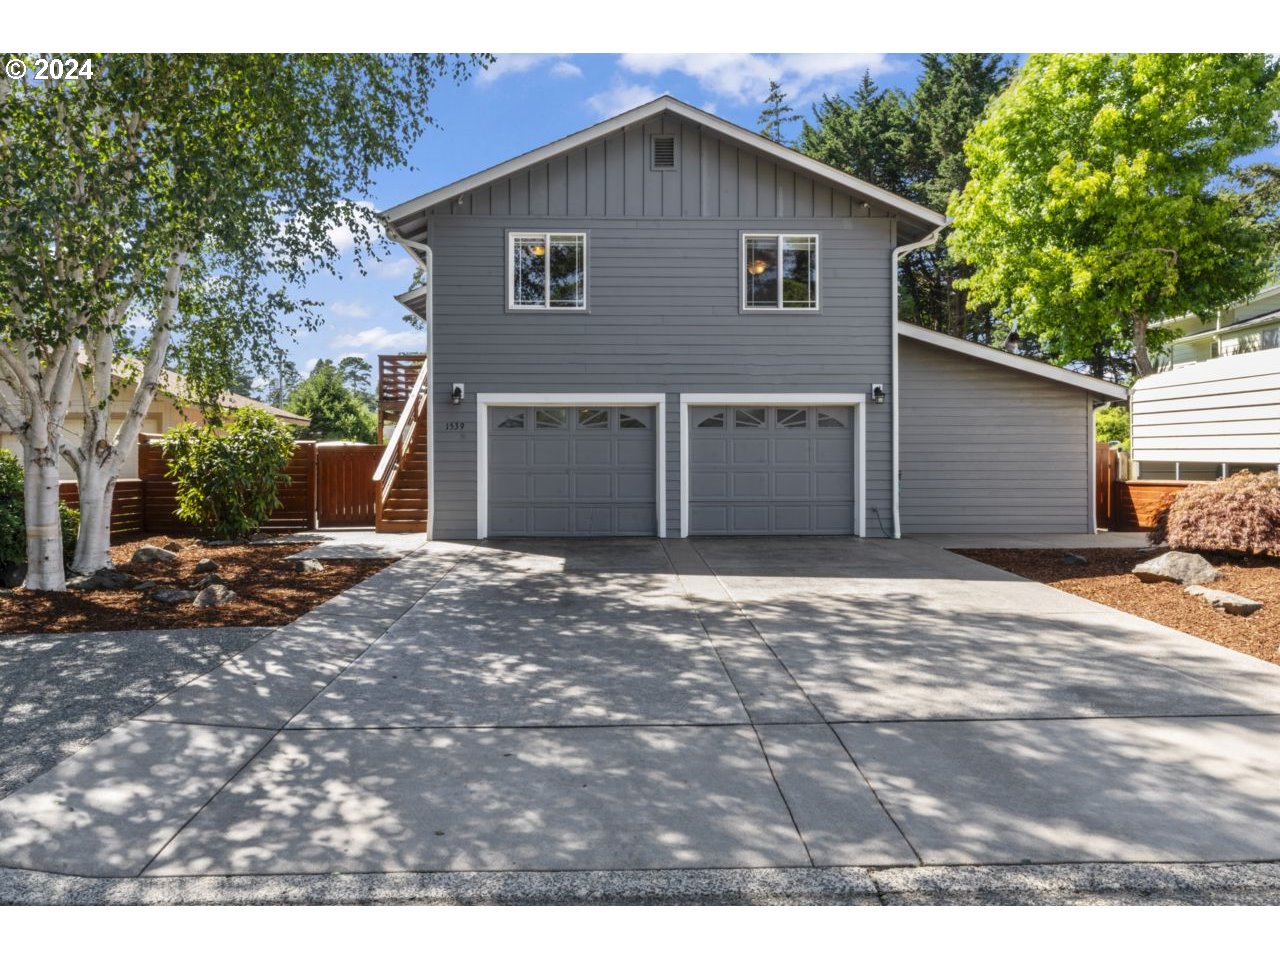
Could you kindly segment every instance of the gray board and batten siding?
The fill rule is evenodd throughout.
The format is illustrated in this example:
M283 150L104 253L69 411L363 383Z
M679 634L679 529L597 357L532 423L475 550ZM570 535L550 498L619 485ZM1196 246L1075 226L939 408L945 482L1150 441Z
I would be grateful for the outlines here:
M902 398L900 429L900 513L903 533L1092 533L1090 507L1095 489L1090 452L1091 396L1087 391L903 337L899 357Z
M434 256L435 537L472 538L477 530L477 393L662 393L666 395L666 535L679 535L680 393L867 393L874 382L891 389L890 254L898 222L887 209L861 200L667 114L653 123L628 128L433 208L414 238L430 242ZM512 230L582 231L587 234L587 310L513 311L507 307L507 235ZM816 311L741 311L741 234L757 230L820 235L820 309ZM866 474L868 529L876 532L892 516L890 403L869 408L866 429ZM647 163L650 137L661 132L677 136L676 170L653 172ZM452 383L465 383L467 401L455 407L448 400Z

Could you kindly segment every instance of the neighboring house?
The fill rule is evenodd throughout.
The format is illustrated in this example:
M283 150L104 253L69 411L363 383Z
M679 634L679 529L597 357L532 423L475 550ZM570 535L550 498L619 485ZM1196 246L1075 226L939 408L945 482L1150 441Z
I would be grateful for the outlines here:
M877 537L901 533L1094 531L1093 407L1127 395L1115 384L896 322L896 248L930 239L945 217L667 96L385 212L397 238L425 267L430 284L399 299L429 321L427 411L431 533L442 538L553 535L855 534ZM400 424L405 436L420 427L410 406Z
M1254 297L1221 310L1211 321L1188 315L1164 321L1161 325L1181 333L1162 358L1160 372L1136 381L1131 393L1131 476L1144 480L1209 480L1247 469L1255 473L1280 467L1280 286L1267 287Z
M144 419L141 433L160 434L184 422L204 422L197 405L181 402L180 398L188 392L181 377L169 370L162 374L161 384ZM310 423L308 418L273 407L250 398L228 393L223 396L222 405L229 410L250 406L265 410L284 423L303 427ZM128 409L133 393L128 383L128 375L122 372L113 379L125 387L111 405L110 430L114 432L122 423ZM64 428L67 441L72 447L79 442L84 420L84 405L74 392ZM137 447L126 451L119 476L123 479L138 478ZM21 443L18 437L0 426L0 447L21 456ZM63 460L59 466L62 479L71 480L75 478L74 470Z

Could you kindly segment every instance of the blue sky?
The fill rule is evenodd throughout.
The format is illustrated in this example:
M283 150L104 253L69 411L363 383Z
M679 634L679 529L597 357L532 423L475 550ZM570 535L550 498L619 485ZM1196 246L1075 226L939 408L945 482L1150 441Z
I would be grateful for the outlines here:
M430 130L412 150L412 169L385 170L372 196L361 198L382 210L667 93L753 130L771 77L782 83L797 110L806 118L824 93L848 94L868 68L879 86L913 90L919 75L918 57L910 54L610 54L503 54L487 72L460 86L442 85L430 94L429 111L439 126ZM324 326L289 345L292 358L304 372L319 359L358 354L373 362L377 354L422 348L422 335L402 322L403 311L393 298L408 286L414 269L409 257L396 248L387 261L373 265L363 277L346 261L341 265L342 279L319 277L308 287L307 294L326 303ZM1280 163L1280 150L1272 149L1265 156Z

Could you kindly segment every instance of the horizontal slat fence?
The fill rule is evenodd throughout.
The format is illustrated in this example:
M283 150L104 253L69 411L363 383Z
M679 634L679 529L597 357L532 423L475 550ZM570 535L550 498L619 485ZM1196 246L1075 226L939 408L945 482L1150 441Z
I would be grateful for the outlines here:
M1196 482L1192 481L1117 481L1113 482L1112 511L1113 530L1131 532L1149 531L1153 528L1159 509L1167 497L1177 493Z
M121 479L117 481L112 505L111 531L113 536L124 536L145 532L144 501L145 496L143 480L138 479ZM79 507L78 484L74 481L63 481L60 485L59 494L61 500L74 507Z

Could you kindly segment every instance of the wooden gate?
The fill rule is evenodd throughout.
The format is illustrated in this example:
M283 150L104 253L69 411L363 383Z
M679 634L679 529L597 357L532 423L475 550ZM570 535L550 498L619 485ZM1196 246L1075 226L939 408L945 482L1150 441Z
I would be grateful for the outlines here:
M375 486L372 478L385 449L383 445L316 445L316 498L317 526L322 527L373 527L375 519Z
M1096 469L1095 487L1096 509L1096 527L1111 530L1116 530L1116 506L1114 498L1115 485L1119 480L1119 454L1105 442L1097 442L1095 459Z

